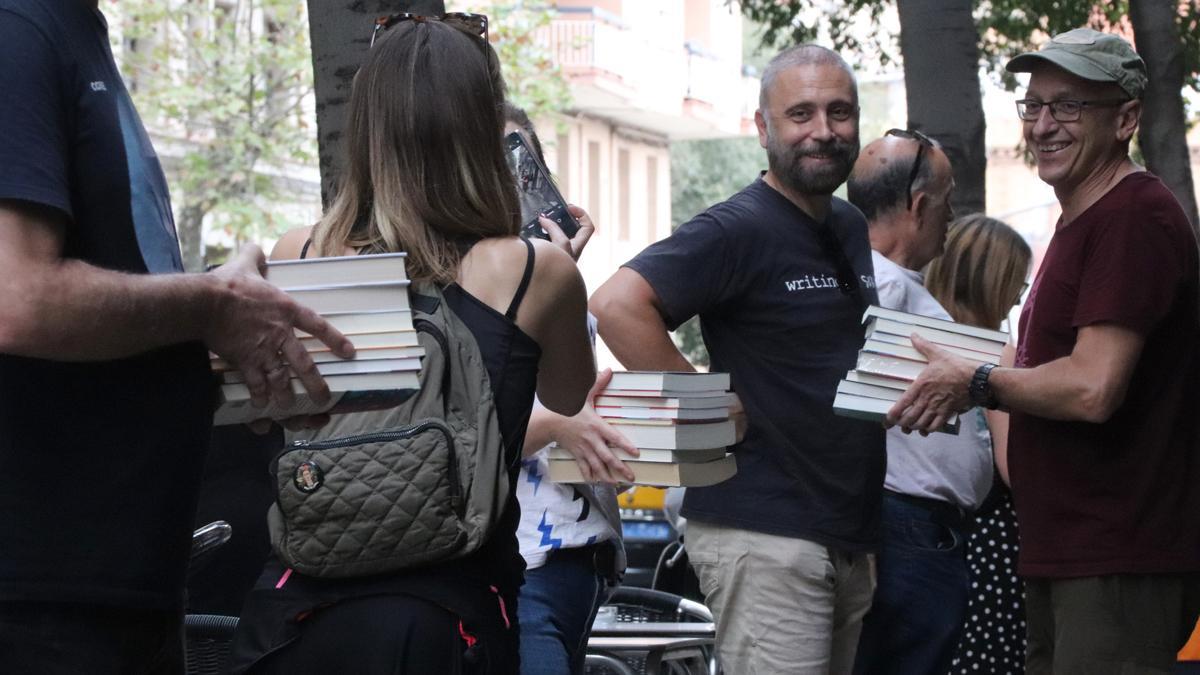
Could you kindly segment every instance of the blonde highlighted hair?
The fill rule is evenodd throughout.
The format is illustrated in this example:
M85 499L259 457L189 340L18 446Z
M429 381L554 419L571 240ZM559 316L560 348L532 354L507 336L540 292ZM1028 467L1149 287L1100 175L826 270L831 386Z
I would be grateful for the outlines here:
M504 121L504 86L496 53L484 40L438 20L404 21L384 32L368 53L367 60L355 77L350 99L346 141L349 165L329 211L314 228L313 239L318 255L342 255L347 247L364 252L407 252L407 274L414 279L448 283L454 281L463 252L477 239L517 235L520 224L520 207L502 144Z
M1017 232L1001 221L979 214L972 214L957 219L949 225L944 253L930 263L925 276L926 288L957 322L994 329L999 328L1002 322L1017 301L1028 273L1032 257L1031 249Z

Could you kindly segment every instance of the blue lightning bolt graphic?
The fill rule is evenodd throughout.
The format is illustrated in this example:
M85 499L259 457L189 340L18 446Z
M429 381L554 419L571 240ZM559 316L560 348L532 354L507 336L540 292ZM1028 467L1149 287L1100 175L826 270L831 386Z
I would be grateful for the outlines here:
M527 473L527 482L534 486L534 494L536 495L543 477L538 472L537 467L538 463L536 458L521 461L522 465Z
M546 524L546 512L544 509L541 520L537 528L542 534L540 546L548 546L552 549L557 549L561 547L562 543L561 538L554 538L550 537L553 526Z

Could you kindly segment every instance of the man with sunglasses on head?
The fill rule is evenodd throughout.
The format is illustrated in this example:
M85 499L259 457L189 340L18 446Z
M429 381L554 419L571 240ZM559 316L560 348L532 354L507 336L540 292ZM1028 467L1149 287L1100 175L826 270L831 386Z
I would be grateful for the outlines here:
M182 672L182 606L191 531L216 394L208 362L209 349L240 367L256 403L292 404L291 374L294 370L317 400L328 400L328 389L293 332L296 327L317 336L344 357L354 352L343 336L262 279L263 255L255 246L210 274L184 274L163 173L112 58L106 22L95 1L0 0L0 297L0 560L0 653L6 673Z
M961 419L959 433L912 437L892 428L886 438L888 461L884 487L881 543L877 559L877 584L873 604L865 619L854 672L933 674L948 672L965 622L970 584L965 554L966 530L972 512L981 505L992 483L991 448L986 428L975 412ZM864 148L848 181L848 198L867 218L880 306L951 321L951 316L925 288L921 270L943 252L948 224L953 216L950 199L954 184L951 162L938 144L919 132L894 129Z
M857 86L851 69L835 52L813 45L799 45L777 55L764 71L756 124L770 169L739 193L705 211L630 261L594 294L591 303L602 338L628 369L693 370L666 332L698 314L714 371L727 371L745 412L745 438L732 448L739 472L724 484L687 490L682 513L688 518L687 551L716 620L719 655L726 673L849 672L873 588L870 554L877 542L884 465L883 432L878 425L834 416L831 406L838 380L854 365L862 339L861 317L866 304L876 302L866 223L857 209L831 195L850 172L859 151Z
M1010 409L1009 467L1021 538L1018 571L1027 579L1028 667L1030 673L1172 672L1175 657L1200 613L1200 421L1195 388L1200 379L1197 243L1182 208L1161 181L1133 162L1127 151L1140 120L1147 77L1144 62L1121 37L1078 28L1053 38L1040 51L1023 54L1008 62L1008 71L1031 73L1026 95L1016 106L1041 179L1053 187L1063 211L1021 316L1015 367L975 366L914 338L931 363L888 417L903 428L930 431L951 413L975 405Z

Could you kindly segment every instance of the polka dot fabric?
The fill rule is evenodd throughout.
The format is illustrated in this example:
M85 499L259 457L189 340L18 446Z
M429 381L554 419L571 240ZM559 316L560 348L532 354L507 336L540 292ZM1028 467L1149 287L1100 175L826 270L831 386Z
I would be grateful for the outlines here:
M1009 490L999 480L976 518L975 530L968 536L967 557L972 588L963 636L950 671L956 674L989 673L1007 675L1024 673L1026 634L1023 582L1016 575L1018 536L1016 518Z

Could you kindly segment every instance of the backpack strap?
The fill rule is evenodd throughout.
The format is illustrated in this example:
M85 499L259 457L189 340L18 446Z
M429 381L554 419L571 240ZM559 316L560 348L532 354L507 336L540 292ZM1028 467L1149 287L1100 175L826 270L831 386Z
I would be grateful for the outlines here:
M305 241L301 250L299 258L302 259L306 258L307 253L312 243L311 237Z
M521 238L527 248L527 260L523 275L520 283L504 316L511 321L514 321L519 306L528 288L532 275L535 257L534 249L532 243L527 239Z

